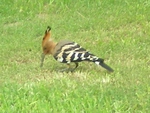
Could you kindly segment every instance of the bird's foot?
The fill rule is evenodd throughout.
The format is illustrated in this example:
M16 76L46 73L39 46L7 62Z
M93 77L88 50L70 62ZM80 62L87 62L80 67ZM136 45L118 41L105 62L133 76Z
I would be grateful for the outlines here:
M70 68L67 68L59 70L59 72L64 72L69 73L67 72L72 72L76 69L72 68L74 69Z

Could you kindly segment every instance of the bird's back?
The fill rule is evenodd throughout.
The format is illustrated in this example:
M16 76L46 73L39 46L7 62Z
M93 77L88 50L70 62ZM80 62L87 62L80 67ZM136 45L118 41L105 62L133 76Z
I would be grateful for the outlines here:
M57 56L61 52L63 51L63 47L65 47L64 49L65 50L65 48L67 47L67 45L71 44L72 45L75 42L69 41L69 40L63 40L57 43L56 46L55 46L53 55L54 57ZM65 47L66 46L66 47Z

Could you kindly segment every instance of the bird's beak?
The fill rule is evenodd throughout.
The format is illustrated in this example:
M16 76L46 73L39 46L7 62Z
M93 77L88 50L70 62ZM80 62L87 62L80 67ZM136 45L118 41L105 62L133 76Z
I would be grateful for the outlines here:
M44 60L45 56L45 54L43 52L41 55L41 63L40 67L44 66L43 65Z

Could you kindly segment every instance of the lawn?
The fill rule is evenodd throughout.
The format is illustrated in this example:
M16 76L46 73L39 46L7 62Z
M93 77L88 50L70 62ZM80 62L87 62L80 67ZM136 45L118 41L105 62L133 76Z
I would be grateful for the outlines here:
M150 0L93 0L42 0L37 2L36 0L0 0L0 34L1 32L0 39L0 113L148 113L150 109ZM63 39L68 39L76 42L94 54L105 59L105 62L115 70L112 74L101 67L94 64L95 63L84 62L80 63L78 68L72 73L64 73L57 71L67 65L58 63L52 56L46 56L44 66L40 69L40 62L42 50L41 44L44 33L48 25L52 27L51 31L53 40L57 42Z

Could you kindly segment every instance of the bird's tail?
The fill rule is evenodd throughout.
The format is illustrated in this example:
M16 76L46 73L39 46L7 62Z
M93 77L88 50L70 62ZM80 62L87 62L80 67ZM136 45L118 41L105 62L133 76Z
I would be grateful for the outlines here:
M96 64L101 66L107 70L111 72L115 71L111 68L111 67L104 63L104 59L98 58L99 59L95 59L92 61Z
M115 71L111 68L111 67L104 63L104 59L99 58L92 54L90 54L90 59L87 60L94 62L96 64L101 66L107 70L111 72Z
M103 62L103 63L98 64L100 65L104 68L111 72L115 71L109 66Z

